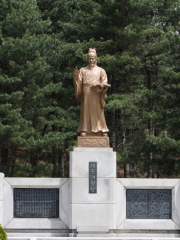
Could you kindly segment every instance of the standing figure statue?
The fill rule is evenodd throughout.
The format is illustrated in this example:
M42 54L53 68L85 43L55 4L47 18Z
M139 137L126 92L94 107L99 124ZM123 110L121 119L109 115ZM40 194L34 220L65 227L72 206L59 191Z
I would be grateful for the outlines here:
M74 82L76 98L81 101L80 123L77 131L81 133L81 136L87 136L85 135L94 136L107 136L108 129L106 123L104 114L104 110L106 94L107 90L110 86L107 82L107 76L105 70L97 66L97 56L95 48L89 48L88 55L88 67L83 67L78 71L77 67L75 68L74 73Z

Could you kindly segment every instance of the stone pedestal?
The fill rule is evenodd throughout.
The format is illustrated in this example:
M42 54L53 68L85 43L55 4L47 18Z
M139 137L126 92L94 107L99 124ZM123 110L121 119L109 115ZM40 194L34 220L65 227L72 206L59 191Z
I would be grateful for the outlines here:
M92 236L93 233L97 234L97 229L101 229L100 233L108 234L110 229L115 229L116 227L115 219L116 195L116 153L110 148L82 148L78 147L80 148L75 148L70 157L70 206L69 227L76 235L79 231L80 236ZM97 193L89 193L89 162L97 163Z

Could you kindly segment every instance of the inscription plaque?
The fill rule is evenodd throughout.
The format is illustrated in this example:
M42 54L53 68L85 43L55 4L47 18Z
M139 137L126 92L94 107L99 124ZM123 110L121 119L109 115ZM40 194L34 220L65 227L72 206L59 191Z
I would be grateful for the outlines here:
M89 193L97 193L97 162L89 162Z
M131 219L171 219L171 215L172 203L171 201L172 197L171 190L169 189L127 189L126 192L126 218Z
M45 188L43 189L39 188L15 188L14 191L14 218L59 218L59 189L53 189Z

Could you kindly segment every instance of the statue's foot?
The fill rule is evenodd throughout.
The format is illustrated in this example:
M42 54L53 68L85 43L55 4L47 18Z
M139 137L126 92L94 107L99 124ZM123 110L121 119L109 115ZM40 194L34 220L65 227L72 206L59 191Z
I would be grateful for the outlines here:
M104 137L107 137L109 135L106 133L102 133L103 138Z
M86 134L85 132L81 132L81 134L79 134L83 137L87 135Z

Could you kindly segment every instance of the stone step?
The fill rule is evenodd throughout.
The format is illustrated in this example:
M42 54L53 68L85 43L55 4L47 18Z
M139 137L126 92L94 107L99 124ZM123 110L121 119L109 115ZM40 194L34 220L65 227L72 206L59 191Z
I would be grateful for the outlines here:
M166 237L167 238L162 238L156 237L158 238L152 237L154 238L150 237L8 237L8 240L180 240L180 238L172 238Z

